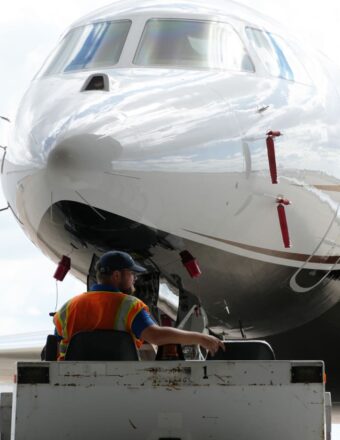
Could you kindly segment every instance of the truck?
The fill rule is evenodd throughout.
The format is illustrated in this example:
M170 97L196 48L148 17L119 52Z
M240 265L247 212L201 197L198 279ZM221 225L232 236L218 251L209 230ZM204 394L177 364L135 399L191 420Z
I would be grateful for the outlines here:
M248 340L234 341L225 341L226 350L219 352L215 358L210 356L192 360L187 360L180 356L141 360L133 356L112 360L76 360L72 357L64 361L18 362L13 393L2 393L0 400L0 424L1 440L56 440L69 438L87 440L98 438L102 440L122 439L131 440L224 440L228 439L249 440L271 439L280 440L331 440L331 395L325 391L325 367L322 361L275 360L271 347L265 342Z

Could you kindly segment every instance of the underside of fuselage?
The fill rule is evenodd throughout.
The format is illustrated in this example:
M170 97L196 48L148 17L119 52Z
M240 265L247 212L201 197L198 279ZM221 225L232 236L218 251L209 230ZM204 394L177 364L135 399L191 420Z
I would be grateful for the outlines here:
M71 255L73 269L76 274L85 280L94 256L98 256L103 252L114 249L123 250L130 253L149 269L148 277L152 274L160 280L160 284L165 283L173 296L175 318L179 324L193 305L201 305L207 314L209 327L213 332L230 337L239 337L243 334L248 337L256 337L279 333L306 323L312 320L333 306L339 299L340 271L330 271L302 269L266 262L224 251L153 228L112 213L81 203L70 201L60 201L52 206L45 214L40 225L38 235L40 246L56 261L67 245L73 251ZM197 261L202 272L201 276L193 280L183 264L181 255L185 250ZM159 290L155 287L148 297L149 305L152 309L159 301ZM291 289L290 280L295 278L301 287L309 290L304 293L299 293Z

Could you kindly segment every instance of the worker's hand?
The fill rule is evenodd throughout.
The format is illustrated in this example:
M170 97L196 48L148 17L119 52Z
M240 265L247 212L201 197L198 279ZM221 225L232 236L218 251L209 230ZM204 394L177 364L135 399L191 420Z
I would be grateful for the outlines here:
M209 335L201 334L202 338L200 342L200 345L210 352L212 356L214 356L220 348L224 351L225 351L225 347L223 341L213 336Z

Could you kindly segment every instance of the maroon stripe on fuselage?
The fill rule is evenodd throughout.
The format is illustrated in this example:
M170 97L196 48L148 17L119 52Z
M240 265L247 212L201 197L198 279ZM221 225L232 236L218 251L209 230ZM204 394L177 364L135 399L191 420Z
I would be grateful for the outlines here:
M312 256L307 254L293 253L275 250L268 249L236 242L215 237L209 235L203 234L188 230L184 230L191 233L197 235L207 238L239 248L258 253L275 257L297 261L302 262L306 262L307 260L311 263L328 264L335 264L340 262L340 256L326 256L314 255Z

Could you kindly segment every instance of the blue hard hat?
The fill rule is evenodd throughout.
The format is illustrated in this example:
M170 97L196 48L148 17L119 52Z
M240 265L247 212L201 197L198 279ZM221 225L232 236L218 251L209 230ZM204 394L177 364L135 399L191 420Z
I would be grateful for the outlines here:
M127 269L133 272L141 273L146 272L145 268L135 263L133 259L128 253L119 251L109 251L101 256L98 261L96 267L97 271L101 273L107 273L109 274L116 270L120 270Z

